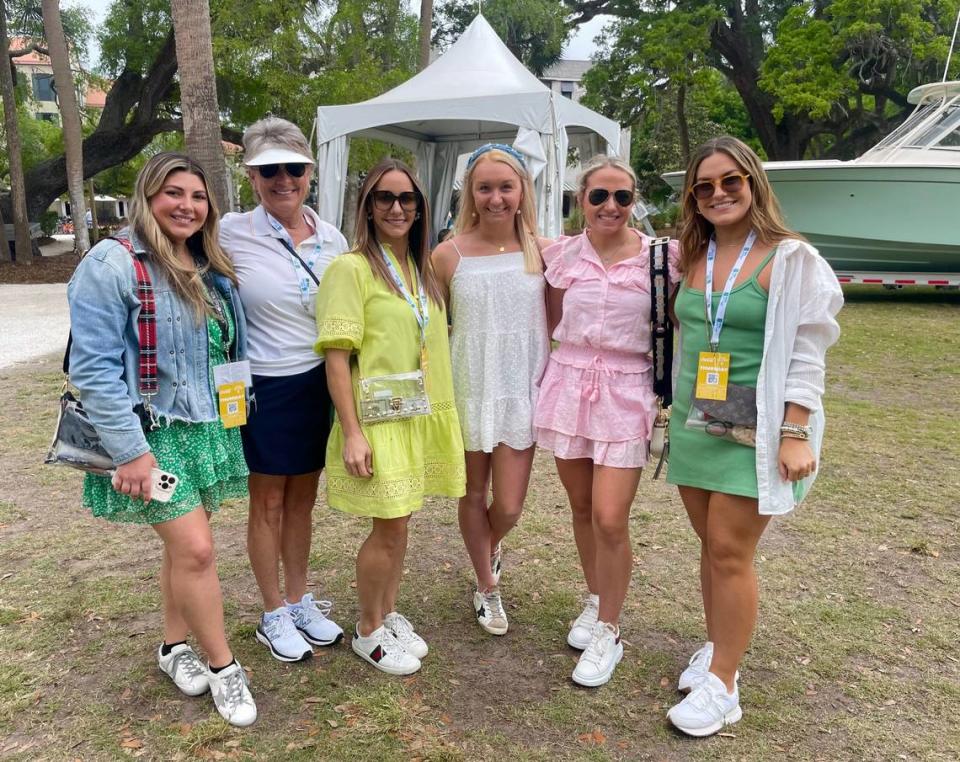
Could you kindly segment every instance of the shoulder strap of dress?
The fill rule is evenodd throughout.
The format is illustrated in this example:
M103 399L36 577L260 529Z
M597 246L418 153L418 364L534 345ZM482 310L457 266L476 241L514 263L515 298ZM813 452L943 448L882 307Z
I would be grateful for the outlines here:
M452 237L449 239L460 259L464 259L462 253L456 243L455 238L456 237Z

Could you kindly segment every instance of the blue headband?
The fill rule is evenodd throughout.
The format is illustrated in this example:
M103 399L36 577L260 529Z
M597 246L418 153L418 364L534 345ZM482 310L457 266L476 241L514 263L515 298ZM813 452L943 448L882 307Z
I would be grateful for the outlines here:
M469 157L466 166L469 170L480 156L490 151L497 150L505 153L517 160L523 169L526 170L526 163L523 155L513 147L502 143L487 143L476 149Z

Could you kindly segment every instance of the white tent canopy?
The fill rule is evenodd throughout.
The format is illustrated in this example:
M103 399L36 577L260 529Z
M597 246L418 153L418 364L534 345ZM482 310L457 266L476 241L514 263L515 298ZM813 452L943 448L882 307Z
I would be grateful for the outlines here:
M489 141L512 143L525 157L535 179L541 232L550 238L562 233L562 197L568 145L578 146L583 157L599 152L603 142L607 154L629 157L629 131L622 131L618 124L562 96L555 95L513 56L484 18L478 15L454 44L427 68L387 93L358 104L318 107L316 128L319 175L318 211L322 219L341 227L350 136L374 138L405 147L416 154L418 174L428 193L433 216L432 231L442 228L450 203L458 157Z

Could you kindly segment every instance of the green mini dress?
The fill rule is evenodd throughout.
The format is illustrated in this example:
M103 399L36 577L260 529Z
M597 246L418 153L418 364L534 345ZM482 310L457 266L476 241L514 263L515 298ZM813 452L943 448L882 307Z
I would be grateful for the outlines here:
M685 426L694 392L700 352L710 352L703 290L690 288L683 282L679 290L674 307L680 326L682 339L679 377L676 384L669 428L670 449L667 479L668 483L757 499L756 449ZM773 256L772 251L761 263L749 279L731 291L717 351L730 353L729 383L756 388L762 358L768 295L756 278ZM712 313L716 315L721 293L714 292Z
M160 469L179 476L179 481L170 502L162 503L152 500L148 504L113 490L110 477L88 474L84 477L83 505L91 510L93 515L116 522L158 524L185 515L201 504L209 512L216 511L224 500L246 497L248 469L244 460L239 428L224 429L219 419L214 421L193 423L175 420L145 435ZM224 312L228 337L225 342L220 323L211 317L207 317L207 326L211 385L214 366L228 361L227 349L235 336L235 325L228 307Z

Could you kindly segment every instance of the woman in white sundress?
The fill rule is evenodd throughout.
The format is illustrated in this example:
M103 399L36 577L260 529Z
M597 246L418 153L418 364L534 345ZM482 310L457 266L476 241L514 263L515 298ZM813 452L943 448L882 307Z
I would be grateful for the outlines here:
M453 237L442 242L433 253L434 268L447 293L452 318L451 355L456 400L466 452L467 492L458 505L460 529L476 575L477 585L472 606L482 629L494 635L504 635L509 627L499 588L501 565L501 541L521 517L535 449L532 421L539 384L549 353L545 290L532 184L521 154L508 145L486 144L470 155L463 183L463 195ZM492 501L487 502L492 485Z

